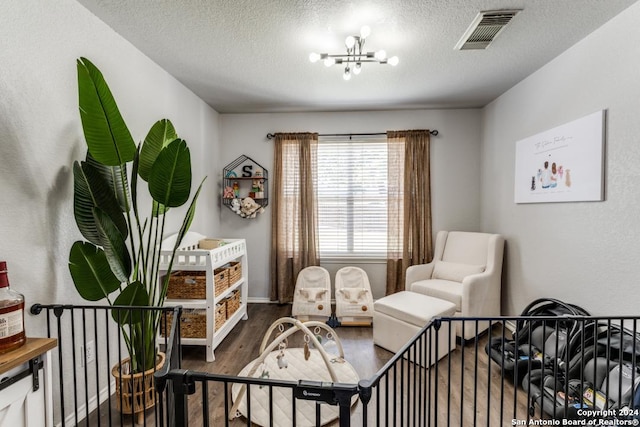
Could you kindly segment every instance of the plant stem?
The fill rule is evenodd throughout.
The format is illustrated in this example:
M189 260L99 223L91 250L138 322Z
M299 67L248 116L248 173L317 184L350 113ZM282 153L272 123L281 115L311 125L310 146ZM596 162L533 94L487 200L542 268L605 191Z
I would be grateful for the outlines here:
M145 256L145 268L149 267L149 257L152 252L149 250L152 236L154 228L153 203L152 204L151 211L151 215L147 237L147 252ZM147 289L148 292L153 289L154 285L153 276L154 260L152 257L151 264L149 274L149 282L143 282L148 285L151 289ZM149 301L153 301L152 297Z
M133 236L133 231L131 223L130 206L129 202L129 198L125 192L124 198L126 207L127 219L127 224L129 233L131 249L131 256L135 257L136 252L135 247L135 242ZM120 171L122 182L124 183L128 182L126 178L126 164L120 166ZM128 283L130 283L130 278L128 278Z
M171 257L169 267L166 272L165 280L163 281L163 285L156 305L160 306L163 305L166 293L166 287L168 283L168 278L170 277L173 259L174 252ZM166 217L163 213L161 223L161 231L160 235L163 236L164 232ZM156 276L159 270L159 265L157 265ZM157 234L156 237L157 240Z
M155 300L156 290L157 286L159 285L158 281L159 267L160 260L156 253L158 243L159 219L157 215L155 216L153 214L153 206L152 209L152 223L155 217L155 232L152 251L153 255L152 257L151 274L152 279L150 282L150 300L154 305L158 305ZM149 246L151 243L151 230L150 228L149 237ZM163 221L165 217L164 212L162 215ZM158 213L160 211L158 208Z

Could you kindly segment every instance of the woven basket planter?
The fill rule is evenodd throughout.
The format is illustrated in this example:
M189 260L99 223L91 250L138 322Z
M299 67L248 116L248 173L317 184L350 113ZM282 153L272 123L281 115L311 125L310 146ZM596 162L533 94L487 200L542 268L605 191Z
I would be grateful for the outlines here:
M154 383L154 374L157 370L161 369L165 362L165 354L158 351L156 367L141 373L130 374L131 368L129 358L124 359L112 368L112 374L115 379L116 391L116 407L122 414L131 414L137 417L136 424L142 424L144 420L144 416L146 409L152 408L156 402L156 393Z

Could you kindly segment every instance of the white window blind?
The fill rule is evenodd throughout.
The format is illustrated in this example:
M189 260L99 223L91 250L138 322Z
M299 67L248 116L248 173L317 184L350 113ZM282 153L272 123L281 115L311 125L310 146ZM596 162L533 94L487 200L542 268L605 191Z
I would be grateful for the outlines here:
M317 188L319 243L321 257L338 257L343 256L384 258L387 251L387 148L385 135L350 140L346 137L320 137L317 155Z

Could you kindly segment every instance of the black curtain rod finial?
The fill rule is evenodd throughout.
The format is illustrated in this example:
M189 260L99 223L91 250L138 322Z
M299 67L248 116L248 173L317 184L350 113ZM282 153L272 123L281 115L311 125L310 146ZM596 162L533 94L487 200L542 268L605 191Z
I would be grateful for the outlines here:
M335 134L318 134L318 136L347 136L351 138L353 136L365 136L382 135L386 135L386 132L381 132L377 133L367 133ZM269 140L274 139L276 135L273 133L267 133L267 139ZM432 130L428 133L433 136L437 136L439 134L438 130Z

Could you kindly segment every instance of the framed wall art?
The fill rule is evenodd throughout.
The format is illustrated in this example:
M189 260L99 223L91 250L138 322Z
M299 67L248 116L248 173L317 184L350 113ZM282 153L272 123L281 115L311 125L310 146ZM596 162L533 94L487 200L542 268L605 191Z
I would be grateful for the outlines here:
M514 198L516 203L569 202L582 201L604 201L604 154L605 132L605 109L581 118L516 142L516 146Z

